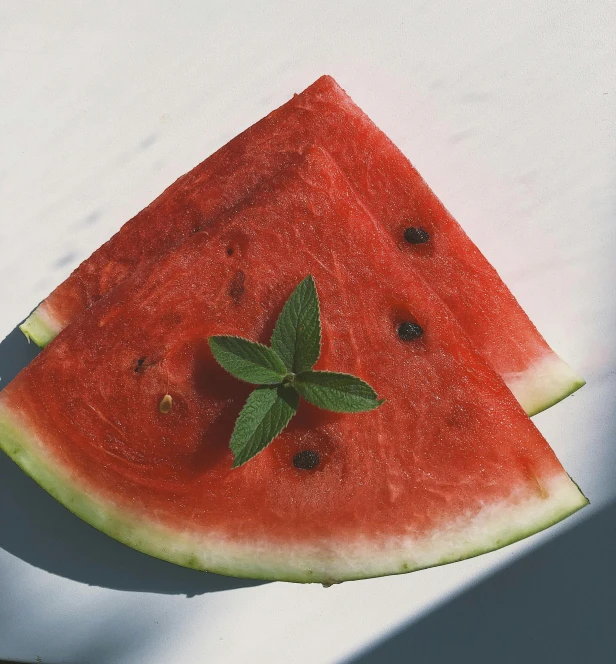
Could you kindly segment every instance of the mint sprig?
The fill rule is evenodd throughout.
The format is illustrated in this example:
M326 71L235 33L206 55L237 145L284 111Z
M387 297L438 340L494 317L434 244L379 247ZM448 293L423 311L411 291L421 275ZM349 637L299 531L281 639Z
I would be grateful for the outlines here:
M317 407L340 413L355 413L373 410L382 404L373 388L361 379L350 374L312 370L321 352L321 330L319 300L313 277L309 275L295 289L285 304L276 324L271 341L271 348L239 337L222 335L210 337L209 344L215 358L223 368L240 380L260 385L249 396L236 422L230 443L234 458L233 468L243 465L267 446L287 425L298 409L300 396Z

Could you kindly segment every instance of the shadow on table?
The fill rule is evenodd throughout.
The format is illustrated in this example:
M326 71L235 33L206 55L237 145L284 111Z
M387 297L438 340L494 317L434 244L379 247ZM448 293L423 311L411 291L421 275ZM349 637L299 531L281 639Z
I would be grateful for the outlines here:
M28 563L57 575L88 584L115 589L173 594L193 595L259 585L264 582L238 579L183 568L140 553L116 541L87 524L74 515L43 490L10 459L0 451L0 547ZM4 386L38 354L39 350L34 343L29 344L17 327L0 345L0 386Z
M373 648L349 660L344 664L398 664L416 662L423 664L442 664L453 662L460 664L511 664L543 662L608 664L616 661L616 502L570 530L485 580Z

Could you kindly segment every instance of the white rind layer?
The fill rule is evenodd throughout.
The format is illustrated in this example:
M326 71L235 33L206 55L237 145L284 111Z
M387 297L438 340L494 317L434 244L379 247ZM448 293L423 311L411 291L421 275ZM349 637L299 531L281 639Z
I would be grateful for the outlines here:
M554 405L585 385L585 381L579 376L555 353L551 352L533 364L530 368L523 372L504 376L505 382L528 415L532 416Z
M121 542L144 553L184 566L228 575L261 579L329 583L408 572L472 557L504 546L546 528L585 506L588 501L564 471L552 478L538 478L537 490L530 494L527 489L512 493L508 500L484 505L478 512L466 514L446 523L429 534L416 537L410 534L372 539L366 536L337 541L329 539L308 544L267 540L260 541L232 539L222 534L185 531L172 529L154 520L147 514L132 514L93 492L90 486L80 486L80 481L46 453L44 445L12 411L0 404L0 446L28 474L53 496L82 519Z

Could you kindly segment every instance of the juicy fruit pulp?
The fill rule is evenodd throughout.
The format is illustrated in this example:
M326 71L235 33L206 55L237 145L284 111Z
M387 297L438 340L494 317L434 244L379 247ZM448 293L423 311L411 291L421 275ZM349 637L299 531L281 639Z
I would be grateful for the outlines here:
M362 112L330 77L324 77L237 137L175 183L166 192L129 222L61 284L22 326L25 332L43 346L81 312L119 285L143 263L155 263L170 250L180 245L195 231L211 225L220 214L236 205L266 178L297 163L299 156L312 146L320 146L329 151L375 218L399 247L398 258L418 269L430 286L448 306L477 349L501 376L530 415L545 409L585 384L549 347L490 264L439 201L407 159ZM407 228L421 229L429 241L415 243L404 240Z
M391 259L400 251L367 210L333 160L322 150L311 150L301 163L262 186L241 206L161 260L154 272L145 267L73 324L0 394L0 444L24 469L80 516L133 547L181 564L240 576L326 582L403 572L471 556L508 543L551 525L587 503L507 388L468 340L453 316L412 267ZM249 463L234 471L228 442L235 419L251 388L228 376L212 358L206 339L215 334L234 334L268 342L279 311L296 284L310 272L318 285L323 315L323 349L315 369L333 369L354 374L369 382L387 402L374 412L346 415L321 411L304 402L284 433ZM421 338L403 342L397 331L401 322L411 320L424 329ZM319 464L312 469L298 468L295 458L306 449L318 454ZM173 397L173 409L162 415L157 406L166 391Z

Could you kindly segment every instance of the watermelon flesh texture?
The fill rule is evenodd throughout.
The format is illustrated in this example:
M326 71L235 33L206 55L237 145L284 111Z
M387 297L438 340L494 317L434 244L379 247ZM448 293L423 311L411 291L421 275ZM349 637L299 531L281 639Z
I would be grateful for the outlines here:
M295 98L244 132L175 183L165 193L124 226L110 241L101 247L37 308L21 329L39 345L44 345L86 308L117 286L143 262L157 262L166 252L178 246L197 229L204 228L225 210L234 206L262 180L292 165L309 146L317 145L329 150L370 210L399 246L399 258L421 271L424 278L450 308L473 343L505 381L528 414L536 414L582 387L584 381L549 347L495 271L404 156L329 76L324 76ZM431 234L426 245L410 245L403 240L403 230L409 226L421 226Z
M500 547L546 527L584 506L587 502L504 383L472 345L451 313L412 266L393 259L400 249L364 205L327 152L310 149L303 160L254 192L249 201L163 258L154 272L145 267L77 319L0 394L0 445L21 467L71 510L101 530L139 550L179 564L225 574L268 579L326 583L405 572L466 558ZM235 334L268 343L275 320L291 291L309 273L315 277L321 303L323 342L317 369L351 372L368 381L387 402L377 410L361 414L337 414L317 409L304 402L286 430L261 453L239 469L233 469L229 441L235 419L252 387L226 374L213 359L206 339L214 334ZM396 333L398 323L415 320L425 329L422 339L404 343ZM293 455L308 449L319 453L320 464L311 472L293 467ZM166 391L174 398L172 412L162 415L157 406Z

